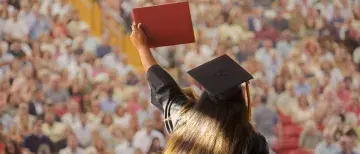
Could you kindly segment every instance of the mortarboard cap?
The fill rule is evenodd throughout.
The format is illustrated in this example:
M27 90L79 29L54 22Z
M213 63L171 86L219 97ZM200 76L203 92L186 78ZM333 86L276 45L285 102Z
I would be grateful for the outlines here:
M210 96L214 97L218 100L222 100L225 101L231 97L238 92L238 86L254 78L243 68L233 60L229 56L225 54L225 55L221 56L199 66L189 71L188 70L188 74L200 83L204 87L206 91Z
M151 48L165 46L175 45L182 44L191 43L195 42L194 32L191 17L190 11L189 2L180 2L178 3L174 3L154 6L138 8L133 8L133 18L136 23L142 23L142 27L145 33L146 33L148 46Z

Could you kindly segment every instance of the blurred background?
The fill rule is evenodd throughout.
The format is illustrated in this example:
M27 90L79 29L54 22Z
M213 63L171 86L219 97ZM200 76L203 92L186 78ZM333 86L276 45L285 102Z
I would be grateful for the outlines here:
M162 150L169 135L164 129L164 121L162 113L150 104L149 88L136 51L129 40L132 12L133 7L149 6L180 1L178 0L0 0L0 154L48 154L52 153L69 154L140 154L155 153ZM253 103L252 122L256 130L264 135L273 151L279 154L312 154L359 153L360 113L360 0L190 0L190 6L197 43L152 49L153 53L159 63L170 72L182 87L191 87L199 96L203 88L186 74L187 71L222 54L228 54L251 73L255 78L251 83L251 92Z

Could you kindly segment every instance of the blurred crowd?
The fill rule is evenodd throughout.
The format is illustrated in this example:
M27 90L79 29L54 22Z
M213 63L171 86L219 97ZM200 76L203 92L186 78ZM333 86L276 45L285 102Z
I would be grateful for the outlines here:
M0 129L0 153L18 154L22 153L41 154L54 153L67 154L71 153L78 154L97 154L114 153L118 154L149 153L161 150L165 144L165 137L161 112L156 110L149 105L149 90L143 74L127 63L127 58L120 50L120 46L110 46L109 35L105 30L100 38L91 35L89 25L80 20L78 11L66 0L0 0Z
M192 87L196 94L201 94L202 87L186 75L186 71L220 55L227 54L235 59L256 77L251 82L251 88L253 112L252 121L256 129L265 136L270 145L276 152L281 153L279 146L286 140L284 119L289 118L299 131L295 138L297 146L307 152L321 154L360 152L358 137L360 117L360 0L197 0L190 3L191 12L196 34L196 43L192 44L158 48L154 49L153 54L161 65L168 70L181 85ZM40 153L113 154L137 154L158 152L163 149L168 136L165 132L162 113L149 103L149 90L144 73L131 66L119 46L109 45L110 34L105 30L100 38L91 35L89 25L80 20L79 13L67 0L0 0L0 145L0 153ZM178 0L121 0L118 7L105 9L115 15L120 24L129 29L132 8L138 6L150 6ZM97 1L105 4L110 0Z

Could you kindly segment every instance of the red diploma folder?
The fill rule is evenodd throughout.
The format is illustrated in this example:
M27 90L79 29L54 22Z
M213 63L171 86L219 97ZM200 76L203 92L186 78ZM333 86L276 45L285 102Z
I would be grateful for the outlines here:
M189 3L187 2L179 2L181 3L176 3L147 7L137 8L133 9L133 18L136 23L142 23L142 26L147 36L148 44L150 48L173 45L190 43L194 43L195 41L194 33L192 23L190 12Z

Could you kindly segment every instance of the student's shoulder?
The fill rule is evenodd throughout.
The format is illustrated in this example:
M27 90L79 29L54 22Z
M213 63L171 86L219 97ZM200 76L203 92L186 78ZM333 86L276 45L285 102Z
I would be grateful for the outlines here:
M266 140L264 136L259 133L254 131L252 135L252 144L249 144L255 146L253 147L248 147L248 150L249 148L251 152L249 153L256 154L269 154L269 148Z

